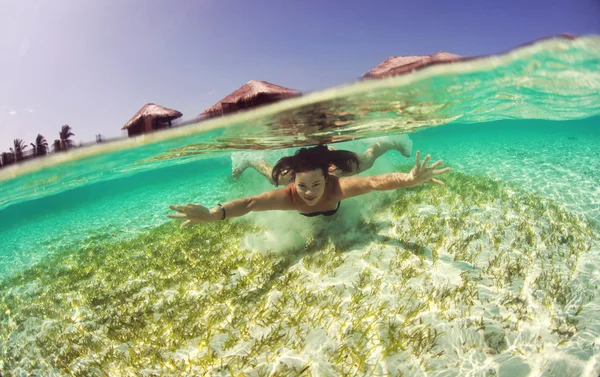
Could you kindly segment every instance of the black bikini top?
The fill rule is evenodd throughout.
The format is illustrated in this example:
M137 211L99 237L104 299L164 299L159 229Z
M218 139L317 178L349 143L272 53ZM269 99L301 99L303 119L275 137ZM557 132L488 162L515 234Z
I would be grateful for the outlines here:
M338 210L340 205L340 202L338 202L336 208L328 211L319 212L307 213L309 214L303 213L299 213L302 215L308 217L314 217L320 215L327 216L331 216L335 214Z

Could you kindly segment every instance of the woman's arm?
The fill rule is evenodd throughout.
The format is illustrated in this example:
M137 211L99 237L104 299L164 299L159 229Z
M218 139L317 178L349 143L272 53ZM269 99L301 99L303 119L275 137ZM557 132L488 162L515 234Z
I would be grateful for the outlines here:
M169 214L168 217L173 218L186 219L181 225L183 227L195 223L215 222L223 219L243 216L252 211L283 210L294 209L287 188L272 190L259 195L247 198L233 200L216 207L209 209L203 206L189 203L185 205L170 205L169 208L176 211L180 214Z
M426 156L422 164L420 161L420 151L416 152L416 163L410 173L391 173L367 177L340 178L340 186L342 194L342 199L365 194L377 190L393 190L401 188L407 188L426 183L433 184L442 184L444 183L433 177L446 173L452 169L446 168L439 170L433 170L443 164L443 160L439 160L428 167L427 164L430 159L430 155Z

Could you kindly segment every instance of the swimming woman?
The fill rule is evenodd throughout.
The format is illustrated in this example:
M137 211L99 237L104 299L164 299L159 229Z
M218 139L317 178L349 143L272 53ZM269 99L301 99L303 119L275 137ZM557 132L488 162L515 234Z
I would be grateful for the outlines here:
M309 148L301 148L294 155L280 159L271 171L271 178L277 186L283 177L289 176L294 180L282 188L271 190L255 196L230 201L210 209L198 204L170 205L169 208L180 213L166 215L171 218L183 219L182 227L195 223L214 222L245 215L252 211L287 210L296 211L305 216L330 216L336 213L342 200L374 191L408 188L421 184L444 184L435 177L450 171L450 168L434 170L443 164L442 159L427 167L431 156L427 155L421 164L420 159L420 152L416 151L416 164L409 173L390 173L372 176L340 178L330 173L330 167L334 166L343 173L349 173L359 165L359 159L355 153L341 150L332 150L323 144Z

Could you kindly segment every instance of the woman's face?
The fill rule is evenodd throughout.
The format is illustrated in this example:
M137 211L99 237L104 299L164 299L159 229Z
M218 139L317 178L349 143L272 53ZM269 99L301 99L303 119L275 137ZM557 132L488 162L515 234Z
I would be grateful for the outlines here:
M307 205L312 206L316 205L323 196L325 189L325 178L321 169L314 170L295 174L295 183L297 192Z

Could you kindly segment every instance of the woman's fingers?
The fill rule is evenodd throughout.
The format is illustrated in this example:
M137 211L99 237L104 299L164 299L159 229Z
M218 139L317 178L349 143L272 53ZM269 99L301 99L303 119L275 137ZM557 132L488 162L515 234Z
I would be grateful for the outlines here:
M172 210L176 211L181 213L173 214L167 214L167 217L171 218L180 219L187 219L179 225L181 228L186 227L198 221L193 219L195 213L197 216L197 208L204 208L202 206L190 203L185 204L187 205L169 205L168 207Z
M436 179L431 179L430 183L432 184L443 185L445 184L441 181Z
M187 218L187 215L185 214L167 214L167 217L172 218Z
M440 175L445 173L451 170L452 169L448 167L440 170L435 170L433 171L433 175Z
M194 210L204 208L203 206L189 203L185 205L169 205L169 208L172 210L183 213L187 213L191 211L189 210Z
M176 205L169 205L169 207L170 209L178 212L182 212L183 214L187 208L186 206Z
M439 166L443 164L443 159L442 161L441 159L437 161L430 166L428 167L431 169L437 168Z
M206 208L202 206L197 204L188 203L185 205L169 205L169 209L179 212L187 212L192 209L199 209Z
M416 153L416 157L415 170L418 172L420 168L420 151L417 151Z
M431 157L430 155L427 155L424 160L420 167L420 169L425 169L427 168L427 164L429 161Z

